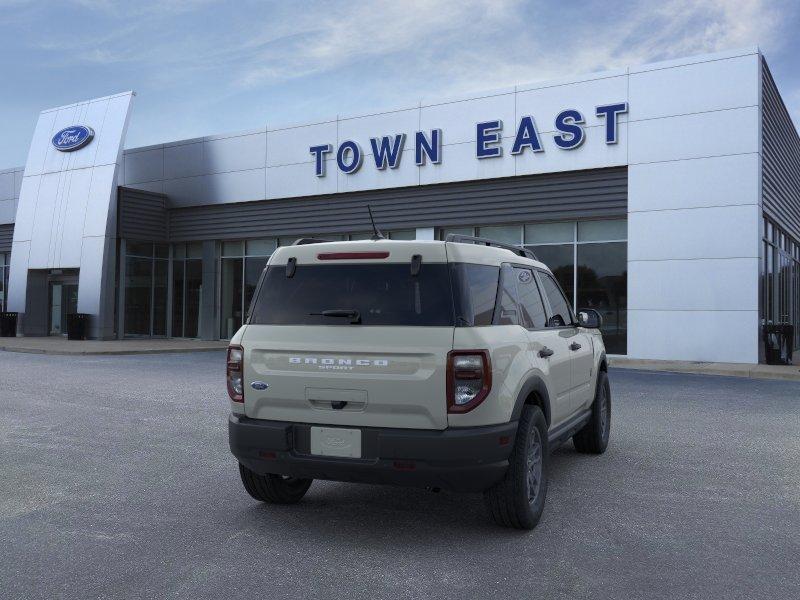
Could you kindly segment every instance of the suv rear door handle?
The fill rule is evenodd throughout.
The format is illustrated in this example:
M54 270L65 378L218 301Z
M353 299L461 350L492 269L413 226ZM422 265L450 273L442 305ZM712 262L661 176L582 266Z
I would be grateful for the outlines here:
M555 353L554 352L553 350L546 347L544 347L538 353L539 357L546 358L551 356Z
M569 346L570 350L575 351L579 350L582 347L581 344L577 343L578 342L574 342Z

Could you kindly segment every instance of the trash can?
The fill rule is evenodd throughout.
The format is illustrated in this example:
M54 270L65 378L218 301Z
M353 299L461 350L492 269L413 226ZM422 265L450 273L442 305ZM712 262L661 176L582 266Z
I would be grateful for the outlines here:
M16 312L0 312L0 337L16 337L18 313Z
M776 365L787 365L792 364L793 356L794 326L790 324L771 324L763 326L764 336L765 356L767 364Z
M88 320L90 315L83 313L71 313L67 315L67 340L86 340L86 331L88 327Z

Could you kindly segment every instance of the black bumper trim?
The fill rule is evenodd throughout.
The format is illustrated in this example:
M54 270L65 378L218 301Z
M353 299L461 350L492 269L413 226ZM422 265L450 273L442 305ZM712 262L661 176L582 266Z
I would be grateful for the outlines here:
M357 427L362 433L362 459L352 459L310 455L310 424L260 420L232 414L229 418L229 442L232 453L246 467L260 474L271 473L303 478L441 488L457 491L481 491L497 483L505 475L517 428L517 421L498 425L440 430L421 430Z

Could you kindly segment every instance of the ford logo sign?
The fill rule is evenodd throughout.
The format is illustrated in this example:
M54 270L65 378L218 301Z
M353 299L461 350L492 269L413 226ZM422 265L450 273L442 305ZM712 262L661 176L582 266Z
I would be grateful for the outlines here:
M261 381L254 381L251 383L251 387L256 390L265 390L270 386L266 383Z
M52 145L58 150L64 152L74 151L81 148L90 143L94 136L94 130L89 127L81 125L77 125L62 129L55 134L52 139Z

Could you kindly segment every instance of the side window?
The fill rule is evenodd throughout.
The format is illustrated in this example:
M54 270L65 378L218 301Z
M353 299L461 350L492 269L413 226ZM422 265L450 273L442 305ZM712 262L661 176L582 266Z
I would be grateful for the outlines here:
M543 288L551 306L552 312L548 326L556 327L570 325L572 322L571 310L567 301L554 279L549 273L540 272Z
M493 325L516 325L520 323L518 314L517 303L517 292L514 269L509 265L502 265L500 272L497 299L493 321Z
M516 276L519 304L522 315L522 324L528 328L541 328L545 327L546 321L545 309L536 280L531 270L522 268L515 267L514 269Z

